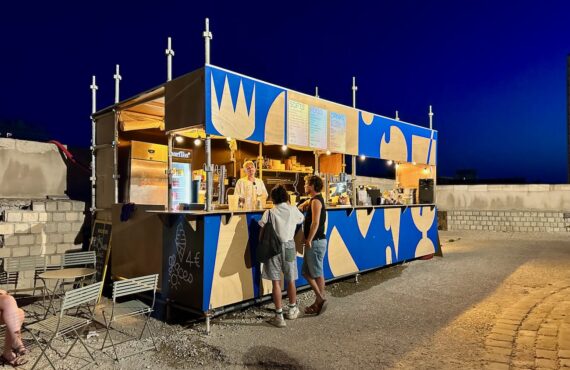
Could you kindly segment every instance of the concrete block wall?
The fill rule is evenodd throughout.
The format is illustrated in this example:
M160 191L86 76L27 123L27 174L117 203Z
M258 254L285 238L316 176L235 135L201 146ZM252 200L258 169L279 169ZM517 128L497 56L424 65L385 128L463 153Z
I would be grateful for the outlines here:
M538 211L508 211L464 210L455 210L451 211L447 211L447 230L480 230L510 232L563 232L570 233L570 213L566 212Z
M76 246L75 241L82 228L84 220L84 202L67 200L31 200L29 209L13 208L5 208L0 219L0 258L42 255L47 255L47 264L56 264L60 262L60 255L69 250L81 248L80 241ZM30 287L33 283L33 272L27 272L19 277L18 287Z

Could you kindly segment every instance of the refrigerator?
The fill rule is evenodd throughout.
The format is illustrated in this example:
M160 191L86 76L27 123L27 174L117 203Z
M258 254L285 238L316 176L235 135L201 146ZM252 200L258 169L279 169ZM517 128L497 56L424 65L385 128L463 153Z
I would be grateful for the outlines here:
M191 164L192 158L192 151L184 149L173 149L172 154L172 184L171 189L172 203L172 207L171 211L179 210L179 204L184 203L191 203L192 168Z
M131 141L129 164L129 179L127 188L129 201L136 204L155 205L162 205L166 209L168 202L168 179L167 175L168 161L168 148L164 145L135 141Z

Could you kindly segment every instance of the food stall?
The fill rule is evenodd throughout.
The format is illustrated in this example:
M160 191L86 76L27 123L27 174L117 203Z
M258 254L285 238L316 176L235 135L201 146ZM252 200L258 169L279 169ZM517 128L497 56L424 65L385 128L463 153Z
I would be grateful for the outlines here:
M328 247L324 262L325 279L331 280L432 254L437 246L437 213L433 198L433 184L436 172L436 131L297 92L207 64L202 68L94 114L94 201L97 219L112 222L111 274L117 279L159 272L162 299L174 305L209 316L239 304L248 304L270 293L271 283L261 279L260 266L254 260L259 231L258 221L265 209L242 209L230 204L228 196L245 160L257 162L257 176L262 178L269 192L274 184L284 183L292 195L301 198L305 175L314 173L324 178L327 203L326 235ZM389 192L358 181L356 160L376 160L395 169L394 187ZM303 257L302 232L296 235L299 268ZM124 203L136 203L133 211L125 212ZM352 163L351 174L344 173L349 158ZM304 287L307 283L301 276L296 285Z

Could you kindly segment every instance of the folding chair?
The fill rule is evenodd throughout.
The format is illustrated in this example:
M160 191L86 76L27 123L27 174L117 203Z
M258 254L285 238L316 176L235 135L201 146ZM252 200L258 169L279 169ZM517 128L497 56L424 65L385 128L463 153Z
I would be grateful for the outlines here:
M46 256L29 256L25 257L20 257L4 258L4 272L0 276L0 284L12 285L15 287L6 289L8 293L14 295L23 292L32 292L32 295L35 296L35 290L40 289L42 293L42 302L45 302L45 287L38 288L34 282L33 287L23 288L19 288L18 285L20 273L36 271L45 271L46 267Z
M61 268L82 267L91 267L96 269L96 256L95 251L86 251L80 252L66 253L62 255L61 264ZM95 281L95 275L92 275L91 278L83 278L79 281L67 282L63 282L59 285L64 292L64 287L72 284L74 288L84 286L86 282L91 283Z
M60 314L27 326L27 330L31 333L41 352L36 361L32 367L33 370L44 356L47 359L52 368L56 369L52 361L47 354L46 351L50 349L59 355L59 352L52 347L52 342L59 337L75 335L75 339L67 351L62 357L62 359L66 358L79 340L93 361L87 364L97 363L91 352L81 338L81 334L85 328L93 321L93 315L87 318L67 315L64 314L66 310L78 307L92 302L93 308L98 298L102 283L101 281L84 287L67 291L64 296L61 309ZM39 333L49 334L49 338L43 347L40 343ZM88 361L85 358L77 357L79 358ZM35 330L38 335L34 335Z
M109 318L107 320L107 313L104 308L102 312L105 323L106 332L101 349L102 351L110 346L104 347L108 336L115 355L115 361L119 361L116 346L134 339L132 338L119 343L114 342L111 335L111 330L117 330L112 328L112 324L120 319L128 317L132 317L140 315L146 315L146 319L142 330L138 339L142 339L144 332L147 327L154 347L149 347L135 353L124 356L127 357L149 350L154 349L158 351L149 321L154 308L156 292L158 280L158 274L143 276L114 282L112 296L113 302ZM148 291L152 291L153 295L152 305L150 306L136 299L121 303L115 302L119 298Z

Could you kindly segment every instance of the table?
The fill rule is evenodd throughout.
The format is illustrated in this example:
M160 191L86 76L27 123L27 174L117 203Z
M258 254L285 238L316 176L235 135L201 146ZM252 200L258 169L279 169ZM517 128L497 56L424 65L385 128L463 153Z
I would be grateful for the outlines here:
M50 294L50 300L48 305L46 309L46 313L44 319L48 315L50 308L53 308L55 313L55 308L53 305L54 298L59 285L62 280L71 279L78 279L87 277L95 274L96 270L92 268L76 267L78 268L65 268L54 270L49 270L42 273L37 276L43 280L56 280L56 283L52 291L48 289L46 284L44 284L46 289Z

